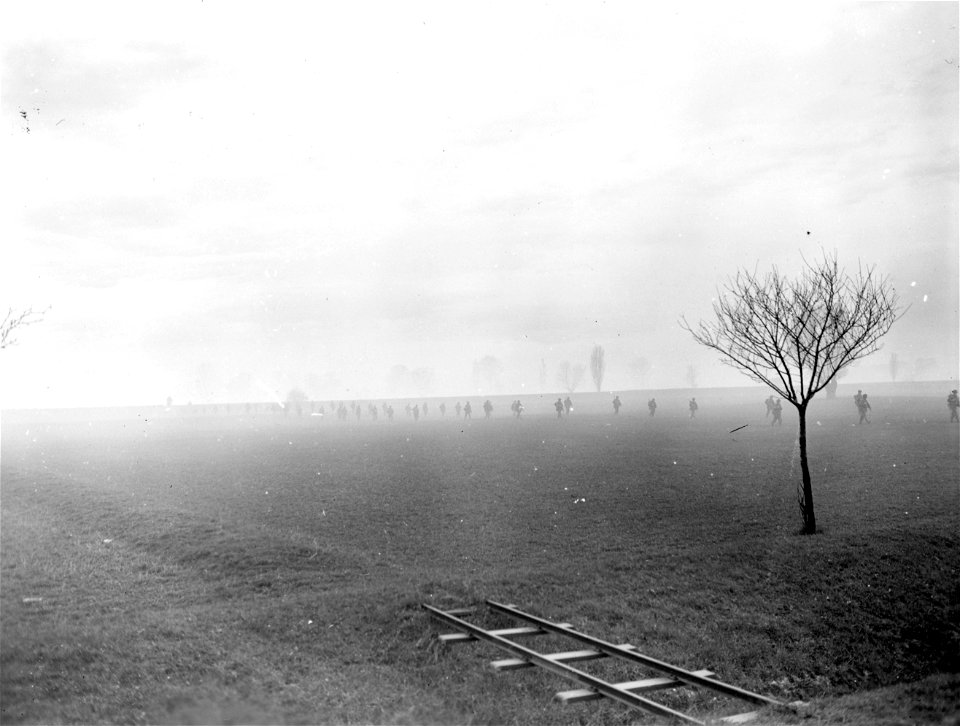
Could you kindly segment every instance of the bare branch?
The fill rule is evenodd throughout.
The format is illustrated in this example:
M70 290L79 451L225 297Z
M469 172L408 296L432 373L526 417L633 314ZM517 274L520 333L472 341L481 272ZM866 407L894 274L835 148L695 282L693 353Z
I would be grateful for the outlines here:
M32 307L24 310L17 314L11 306L8 310L0 326L0 350L4 349L17 343L16 331L20 328L25 327L41 321L46 311L34 311Z
M697 342L719 352L723 362L738 369L749 377L768 386L796 406L804 405L843 368L880 349L879 340L902 314L897 296L887 279L878 277L873 268L860 268L852 277L841 270L835 256L826 256L815 264L809 263L798 279L788 280L775 269L764 275L742 269L724 285L714 304L715 320L700 323L694 328L682 317L681 324Z

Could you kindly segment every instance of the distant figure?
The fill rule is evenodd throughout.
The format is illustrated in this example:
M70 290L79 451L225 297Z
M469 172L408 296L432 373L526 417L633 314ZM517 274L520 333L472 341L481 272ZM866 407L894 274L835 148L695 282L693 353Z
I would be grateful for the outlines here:
M613 400L612 404L613 406L615 415L618 415L622 404L620 400L618 394Z
M420 416L420 409L419 404L418 404L413 407L412 411L413 413L413 417L415 421L418 421Z
M565 415L569 415L573 408L573 403L569 396L564 400Z
M439 409L441 413L442 417L445 417L446 411L446 406L444 402L441 402L440 406L439 404Z
M459 401L456 404L455 409L457 417L460 418L462 409L462 407Z
M648 402L648 406L649 414L651 417L655 416L657 408L657 403L655 398L651 398Z
M428 403L424 401L423 408L423 413L424 417L426 417L428 413Z
M958 397L957 389L953 389L947 398L947 405L950 411L950 422L960 422L960 417L958 417L958 409L960 409L960 397Z
M562 400L558 396L558 398L554 405L556 410L558 419L562 418L564 411L564 404Z
M770 417L774 410L775 405L775 401L772 394L765 400L766 412L765 417Z
M394 409L392 405L390 405L386 407L386 413L388 420L388 421L392 422L393 421L394 413Z
M523 410L523 407L519 399L511 403L511 409L514 414L516 419L519 419Z
M771 408L773 418L771 426L776 425L782 425L782 404L780 399L776 399Z
M491 417L493 406L488 398L483 404L483 409L485 418L489 419Z
M464 419L472 419L472 409L471 405L469 401L467 401L463 408Z
M690 418L692 419L694 418L698 409L698 405L696 401L695 397L690 399L689 406Z
M862 390L858 390L854 397L854 401L858 411L861 407L861 402L863 395Z
M869 424L870 422L867 418L867 413L872 409L867 399L867 394L863 394L859 394L859 399L857 405L859 416L858 425L865 422Z

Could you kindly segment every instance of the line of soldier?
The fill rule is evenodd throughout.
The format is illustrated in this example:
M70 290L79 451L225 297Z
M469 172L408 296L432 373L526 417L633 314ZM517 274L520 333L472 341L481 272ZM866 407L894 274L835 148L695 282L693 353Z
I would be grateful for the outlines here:
M359 421L363 412L360 404L352 401L349 405L350 411L344 402L331 402L330 406L337 418L342 421L348 420L350 413ZM771 419L771 426L782 425L782 400L771 395L764 401L766 410L765 418ZM859 389L853 398L859 415L858 425L870 422L868 415L872 408L866 393ZM387 420L393 421L395 412L391 404L383 403L379 409L374 403L368 403L367 408L368 417L376 422L381 412ZM946 401L950 416L950 422L960 422L960 398L955 388L947 397ZM568 395L564 400L559 397L553 405L559 419L569 415L573 410L573 402ZM421 409L420 404L405 404L404 413L418 422L421 412L425 417L429 412L428 403L424 402ZM462 403L457 401L454 408L457 418L472 419L472 407L469 401ZM511 403L510 409L514 417L519 419L524 409L522 402L518 399ZM695 418L699 406L694 396L688 403L689 418ZM493 403L488 399L481 405L486 419L492 417ZM655 416L658 406L656 398L650 398L647 403L649 417ZM623 404L618 394L612 400L613 413L618 416ZM312 401L309 405L313 415L325 416L325 405L320 404L318 413ZM442 417L446 415L447 407L445 402L441 402L438 407ZM248 415L256 405L247 403L244 407ZM294 410L301 416L304 408L298 403ZM281 409L287 414L291 408L286 406ZM202 407L197 406L198 412L205 412ZM229 405L224 405L225 412L230 410ZM216 406L212 406L214 413L218 410Z

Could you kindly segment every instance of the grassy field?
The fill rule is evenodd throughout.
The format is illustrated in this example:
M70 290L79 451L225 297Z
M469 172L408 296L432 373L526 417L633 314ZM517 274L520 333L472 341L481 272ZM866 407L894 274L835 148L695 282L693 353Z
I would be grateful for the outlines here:
M497 400L494 418L483 421L478 400L472 423L432 414L416 423L399 412L394 423L219 412L215 415L147 410L117 416L8 414L3 418L0 484L0 719L5 723L156 723L643 724L656 720L611 702L562 707L551 694L574 685L536 669L496 675L487 663L503 654L488 644L437 645L438 626L419 605L481 606L486 597L508 603L691 669L710 668L723 680L781 699L810 702L802 715L765 714L765 722L885 724L958 722L960 704L960 428L948 423L943 396L899 395L894 388L875 398L872 424L859 427L848 397L814 404L810 448L820 535L798 537L796 418L787 410L782 429L764 422L762 399L695 393L702 405L695 421L686 417L685 395L662 395L657 418L646 416L645 397L622 395L626 408L615 418L606 396L580 397L571 417L556 421L548 398L530 401L523 420L508 417L509 400ZM704 718L744 710L744 706L686 688L654 698ZM600 660L581 668L610 678L646 676ZM535 639L537 649L573 647L550 639ZM478 622L506 623L479 608Z

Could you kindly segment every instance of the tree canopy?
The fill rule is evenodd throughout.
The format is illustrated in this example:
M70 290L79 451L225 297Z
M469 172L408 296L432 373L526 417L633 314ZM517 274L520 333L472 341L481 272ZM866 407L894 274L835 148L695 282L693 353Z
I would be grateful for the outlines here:
M738 369L796 405L806 404L846 366L878 350L880 339L901 315L897 293L886 279L879 277L873 268L859 267L855 274L850 275L841 270L836 257L826 256L816 264L807 263L798 279L788 279L775 268L765 274L741 270L720 290L713 306L717 319L691 327L684 318L682 324L699 343L720 352L723 362Z

